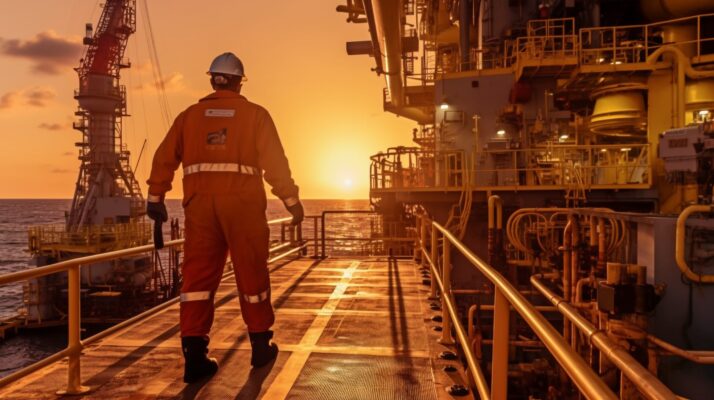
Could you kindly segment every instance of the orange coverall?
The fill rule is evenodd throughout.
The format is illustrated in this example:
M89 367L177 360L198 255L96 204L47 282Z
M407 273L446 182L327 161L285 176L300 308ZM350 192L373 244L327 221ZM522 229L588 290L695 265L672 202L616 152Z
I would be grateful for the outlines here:
M267 268L269 232L265 214L267 200L261 176L272 186L272 192L289 206L298 202L298 188L291 177L289 165L272 119L265 109L233 91L219 90L202 99L178 115L167 135L155 153L149 181L149 201L163 201L165 193L171 189L175 170L183 162L184 171L185 259L182 267L183 281L181 292L180 320L182 336L207 336L213 321L214 311L213 299L229 252L231 256L239 294L242 316L250 332L266 332L274 323L274 315L270 300L270 282Z

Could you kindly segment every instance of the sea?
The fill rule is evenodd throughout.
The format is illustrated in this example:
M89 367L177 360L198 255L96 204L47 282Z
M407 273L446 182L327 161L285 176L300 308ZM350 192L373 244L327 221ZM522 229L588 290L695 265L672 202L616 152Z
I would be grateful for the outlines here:
M28 251L28 227L38 225L63 225L65 218L65 214L71 206L71 199L36 199L4 200L0 199L0 275L29 268L31 257ZM66 346L66 328L57 328L35 332L22 334L0 342L0 377L7 375L23 367L31 364L60 350ZM369 210L369 200L350 200L305 199L303 203L306 215L318 215L327 210ZM349 237L368 231L365 226L369 219L359 214L346 214L345 218L335 218L327 225L329 233L333 236L343 235ZM0 321L17 315L22 305L22 284L0 286ZM289 216L280 200L269 199L266 213L269 220ZM184 218L180 200L166 200L167 208L171 218L178 218L182 227ZM303 232L304 238L312 238L313 228L312 221L308 218L304 224ZM273 232L273 238L280 233Z

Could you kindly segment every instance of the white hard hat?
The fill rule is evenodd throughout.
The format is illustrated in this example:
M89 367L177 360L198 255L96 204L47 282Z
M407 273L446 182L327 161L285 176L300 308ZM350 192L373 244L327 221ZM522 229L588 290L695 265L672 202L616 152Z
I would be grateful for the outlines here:
M209 69L208 74L221 74L245 77L244 68L240 59L232 53L226 52L216 57L211 64Z

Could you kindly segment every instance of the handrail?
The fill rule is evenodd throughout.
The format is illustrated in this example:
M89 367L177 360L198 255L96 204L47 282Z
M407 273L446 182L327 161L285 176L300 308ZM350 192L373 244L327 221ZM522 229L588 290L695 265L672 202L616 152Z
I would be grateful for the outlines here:
M0 387L30 374L65 357L69 357L67 387L57 394L76 395L86 393L90 388L81 385L81 351L85 346L163 309L178 301L178 297L169 300L153 308L139 314L84 341L81 340L81 309L80 305L81 285L80 269L84 266L96 263L148 252L152 252L156 250L153 244L141 246L71 259L41 267L0 275L0 285L15 283L56 273L67 271L68 275L68 344L66 348L48 357L0 379ZM301 251L307 247L307 243L301 240L301 228L297 226L297 241L291 231L290 243L296 243L295 247L268 260L271 263ZM178 239L165 243L164 249L184 245L185 239ZM286 224L293 218L287 217L268 221L267 225ZM269 249L273 252L285 247L282 244Z
M676 395L646 368L636 360L623 348L611 340L606 333L597 329L574 308L563 299L555 294L542 283L538 276L534 275L530 280L532 285L550 302L557 308L564 317L585 334L589 341L603 353L642 393L650 399L675 399Z
M319 257L323 259L327 257L327 242L338 242L345 241L358 242L377 243L381 242L386 243L415 243L415 238L411 237L391 236L384 232L379 236L370 235L369 237L345 236L340 236L328 238L327 233L327 217L330 215L347 215L351 214L374 215L379 215L375 211L369 210L355 210L348 209L344 210L325 210L318 216L310 216L316 220L320 219L320 253ZM389 250L390 254L393 249L390 246ZM317 244L316 246L316 251L317 253Z
M550 323L512 286L510 282L492 267L484 262L445 228L432 220L432 244L436 243L434 236L440 232L446 250L452 246L458 251L495 286L494 319L494 331L501 332L508 331L510 304L531 328L585 396L591 399L617 399L610 389L573 349L569 346ZM474 356L451 298L450 280L440 278L437 266L421 240L421 248L424 258L429 262L434 278L441 289L442 306L448 310L449 322L453 324L465 355L474 382L482 399L507 397L507 367L508 335L494 335L493 342L492 382L491 386L492 396ZM451 266L447 263L442 264L442 273L449 278ZM497 360L496 355L503 357L504 352L507 360Z

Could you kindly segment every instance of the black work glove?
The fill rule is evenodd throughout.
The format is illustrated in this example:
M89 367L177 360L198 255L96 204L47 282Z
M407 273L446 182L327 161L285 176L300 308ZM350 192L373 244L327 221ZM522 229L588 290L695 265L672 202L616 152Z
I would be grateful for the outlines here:
M291 225L297 225L301 223L303 221L304 217L304 210L302 204L298 201L297 203L291 206L287 206L286 208L289 213L293 216L293 218L291 222Z
M161 223L168 221L168 215L166 207L164 202L147 202L147 216L156 222Z

